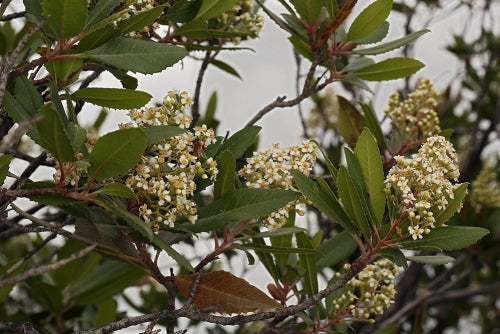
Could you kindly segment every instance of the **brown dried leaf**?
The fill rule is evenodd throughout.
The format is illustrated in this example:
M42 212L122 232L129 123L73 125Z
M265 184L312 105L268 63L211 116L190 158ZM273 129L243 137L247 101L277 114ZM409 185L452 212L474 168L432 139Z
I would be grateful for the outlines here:
M259 310L266 310L278 308L284 310L284 307L276 301L269 297L263 292L243 279L237 277L226 271L216 271L208 273L202 275L198 287L193 304L200 308L214 308L214 311L222 313L238 313L253 312ZM174 276L174 279L178 289L186 299L190 296L193 283L195 279L195 275Z

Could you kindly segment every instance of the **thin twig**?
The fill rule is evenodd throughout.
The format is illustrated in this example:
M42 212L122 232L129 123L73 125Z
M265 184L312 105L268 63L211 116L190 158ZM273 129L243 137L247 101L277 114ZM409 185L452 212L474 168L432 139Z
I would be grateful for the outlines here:
M26 11L20 11L22 12L18 12L10 14L5 15L0 17L0 21L7 21L18 18L24 17L24 16L26 13Z
M212 56L210 51L207 51L204 58L200 69L198 75L196 82L195 91L193 100L193 104L191 108L192 121L190 127L193 128L196 124L200 117L199 105L199 101L201 92L201 88L204 76L209 65L218 53Z

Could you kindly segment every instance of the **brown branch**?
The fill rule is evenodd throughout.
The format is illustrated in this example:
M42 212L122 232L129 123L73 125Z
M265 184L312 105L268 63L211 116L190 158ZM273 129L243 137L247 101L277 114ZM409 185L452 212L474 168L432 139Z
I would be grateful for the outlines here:
M39 334L39 332L34 329L32 324L28 322L4 322L0 321L0 332L5 333L19 333L19 332L27 334Z
M211 55L210 51L207 51L201 65L196 82L195 91L193 100L193 104L191 108L192 121L190 127L193 128L196 124L200 117L199 104L201 89L203 78L209 65L213 60L217 54Z
M0 16L0 21L7 21L18 18L24 17L24 16L26 13L26 11L20 11L22 12L18 12L10 14L5 15L1 17Z

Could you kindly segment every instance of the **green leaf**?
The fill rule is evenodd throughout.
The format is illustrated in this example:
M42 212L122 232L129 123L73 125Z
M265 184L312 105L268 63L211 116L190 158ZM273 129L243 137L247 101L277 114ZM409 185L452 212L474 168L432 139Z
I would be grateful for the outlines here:
M176 34L192 39L203 39L224 38L241 37L248 36L248 33L244 31L229 31L225 30L213 29L210 27L209 23L204 20L199 20L186 23L176 30Z
M404 37L382 44L369 48L361 49L357 49L352 52L356 54L367 55L376 55L385 53L396 49L406 45L411 42L431 31L428 29L424 29L412 33Z
M65 83L65 86L72 83L78 79L78 75L74 73L82 69L83 63L83 58L68 58L70 59L51 60L44 64L45 67L51 76L55 84ZM67 80L72 74L73 76L71 80Z
M218 60L214 60L210 63L213 65L229 74L230 74L240 79L242 79L238 72L231 66L225 62L223 62Z
M53 81L49 81L50 92L50 96L52 104L53 109L55 110L64 127L66 127L68 123L69 120L67 116L57 87Z
M117 310L117 302L113 298L109 298L109 299L97 305L97 309L95 315L93 326L95 328L101 327L113 322L116 320Z
M369 66L374 64L376 62L370 58L364 57L360 57L358 58L350 59L348 64L342 69L342 72L347 73L355 72Z
M260 252L267 252L271 254L313 254L317 253L316 250L310 248L296 247L286 247L272 246L261 244L250 243L248 244L239 244L234 246L234 248L245 250L250 249Z
M152 96L146 92L129 89L107 88L101 88L90 87L86 88L81 88L72 94L72 98L92 103L93 104L105 107L117 109L129 109L141 107L148 103Z
M5 154L1 156L0 157L0 185L3 185L4 183L9 170L10 164L10 163L14 157L14 156L9 154Z
M462 226L442 226L432 229L430 233L424 236L423 239L412 241L404 241L399 244L400 248L405 249L426 249L431 248L446 251L456 250L465 248L475 243L490 232L486 229L478 227Z
M364 68L358 71L353 73L358 78L369 81L381 81L399 79L415 73L423 67L424 67L424 63L412 58L389 58L370 66Z
M42 4L43 8L43 14L49 17L46 24L55 32L58 34L59 38L69 38L78 35L84 28L87 16L87 0L43 0Z
M96 191L91 194L102 194L121 197L124 198L132 198L137 199L136 195L130 188L125 185L121 183L114 182L114 183L109 184L104 186L100 188Z
M350 102L342 96L338 96L339 105L338 124L339 131L342 136L344 140L350 147L354 147L356 142L362 131L364 127L364 120L363 116L355 106Z
M15 85L14 92L17 100L23 109L25 110L28 115L35 115L36 111L40 109L43 104L43 98L34 85L29 79L24 76L20 76L15 79Z
M219 198L235 189L235 183L236 163L235 158L231 151L226 150L219 154L216 160L217 164L218 172L216 180L214 184L214 190L213 195L215 200L219 199Z
M354 44L370 44L379 42L385 38L387 36L390 24L386 21L384 21L377 29L367 36L356 40L351 42Z
M314 140L315 143L321 152L325 161L326 164L329 172L334 182L336 182L336 178L338 171L337 169L329 158L328 155L318 142Z
M317 249L320 253L320 255L316 256L317 270L320 271L325 268L333 266L339 263L349 256L354 253L357 248L357 244L352 237L346 230L337 234L323 242Z
M73 161L75 159L73 147L59 117L56 113L52 106L52 103L47 103L40 109L39 114L43 117L36 124L41 144L51 152L58 161L65 162Z
M433 256L408 256L407 259L411 261L419 263L437 265L441 265L454 262L456 260L452 257L444 255L440 256L437 255Z
M134 16L133 16L128 19L120 21L117 25L117 28L124 34L134 31L140 31L145 27L150 25L154 23L156 19L158 19L167 5L160 5L152 8L148 10L142 11Z
M73 299L77 305L88 305L102 302L119 293L139 280L145 274L142 270L125 262L108 261L95 270L83 280L74 286L69 292L69 298Z
M380 226L385 210L386 197L384 191L384 174L381 155L375 139L369 129L365 128L358 139L354 152L359 162L362 171L366 189L369 195L370 206L374 214L377 226Z
M119 4L119 0L98 0L95 4L87 17L85 26L84 30L87 30L96 24L100 23L104 19L110 14L115 7Z
M171 21L179 23L183 23L194 19L194 18L199 11L200 7L202 3L202 0L192 0L194 1L187 0L183 0L175 3L172 7L168 8L164 17L165 20Z
M395 334L397 333L397 329L396 325L392 324L390 324L380 328L372 334Z
M371 236L371 232L370 225L363 211L361 202L348 171L344 166L340 166L338 175L337 176L337 181L338 193L343 205L345 211L352 221L354 221L362 232L366 240L370 240Z
M256 253L260 261L275 281L279 281L281 277L281 275L278 271L278 269L273 259L273 257L266 247L269 247L265 242L264 240L260 238L255 238L257 239L253 240L253 245L259 245L264 250L260 251L256 250ZM291 247L287 247L288 249Z
M146 136L142 130L138 128L125 128L109 133L99 138L89 156L90 163L89 174L90 178L108 178L120 175L127 172L138 163L146 147Z
M155 235L148 224L135 215L121 208L114 203L100 202L99 201L99 205L111 212L112 212L131 226L148 240L153 241Z
M74 151L77 152L81 150L83 145L84 145L87 135L87 131L83 128L79 126L72 122L69 122L66 127L66 131Z
M137 78L133 77L134 76L129 75L124 71L112 68L107 68L108 73L109 72L117 79L121 82L123 88L135 90L138 86L138 82Z
M276 211L290 202L298 198L299 194L292 191L277 189L236 189L208 205L202 208L198 211L199 219L195 224L187 224L182 227L192 232L205 232L213 230L219 230L230 223L236 221L240 221L252 219L256 219Z
M298 172L293 172L292 174L297 185L300 190L305 197L312 202L315 207L335 222L342 226L347 231L353 235L358 235L358 229L353 224L337 200L333 198L316 183L303 174Z
M364 119L368 128L375 137L379 146L384 150L387 146L386 141L384 135L382 131L381 126L374 109L372 105L368 104L360 103L364 115Z
M318 292L318 283L316 261L314 254L299 254L299 263L304 272L302 277L304 281L304 286L306 291L309 296L312 296ZM300 233L295 236L296 237L297 245L300 248L310 249L312 250L314 249L310 240L305 233Z
M408 267L407 261L405 256L401 250L394 248L389 248L384 250L377 252L377 254L393 262L397 265L404 268L405 269L409 268Z
M251 126L242 129L238 131L226 140L220 147L219 151L230 150L233 154L236 159L242 156L247 148L255 141L257 136L261 129L261 126Z
M306 229L294 226L289 226L291 227L282 227L276 230L261 232L258 233L252 236L252 238L263 238L268 237L275 238L285 236L290 236L297 233L305 232L307 230Z
M180 135L186 132L185 130L176 126L159 125L157 126L153 126L145 127L142 129L146 135L147 139L147 144L148 146L169 138Z
M464 198L467 192L468 183L461 183L454 191L454 198L449 200L449 202L445 210L435 215L436 223L435 221L436 226L440 226L446 223L452 216L456 214L458 209L459 209Z
M389 15L392 7L392 0L377 0L364 9L354 20L350 27L347 36L347 40L352 41L357 40L365 37L369 35L379 28L382 25Z
M189 272L195 272L195 270L187 259L173 248L160 236L154 233L153 238L153 243L157 246L161 248L163 250L178 264Z
M188 53L185 49L176 46L146 41L127 38L117 37L105 43L99 47L90 51L84 52L85 55L94 60L107 64L112 65L124 70L146 74L151 74L159 72L173 65L183 58Z
M312 24L318 19L323 3L322 1L314 0L291 0L291 2L295 8L295 9L302 19L304 19L308 24Z
M193 20L202 19L209 19L218 16L224 12L229 10L237 4L237 0L202 0L200 8L197 14Z

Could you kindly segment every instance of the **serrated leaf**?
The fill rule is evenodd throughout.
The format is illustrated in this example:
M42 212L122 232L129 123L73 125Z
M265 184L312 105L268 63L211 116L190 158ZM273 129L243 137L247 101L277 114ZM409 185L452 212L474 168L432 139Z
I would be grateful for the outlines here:
M232 75L240 79L242 79L238 72L231 66L225 62L223 62L218 60L214 60L210 63L213 65L227 73Z
M88 305L101 302L117 294L138 281L145 273L139 268L123 262L109 261L101 265L83 280L76 284L69 292L69 298L73 299L77 305Z
M367 55L376 55L385 53L396 49L406 45L411 42L431 31L428 29L424 29L412 33L404 37L382 44L370 48L360 49L356 49L352 52L356 54Z
M73 161L75 159L73 147L63 126L59 117L53 108L51 103L47 103L39 110L39 114L43 117L35 124L39 135L39 140L44 147L51 152L58 161L65 162Z
M185 49L176 46L146 41L127 38L117 37L105 43L99 47L93 50L82 53L94 60L107 64L112 65L124 70L146 74L151 74L159 72L173 65L183 58L188 53Z
M109 133L99 138L89 156L91 165L88 172L90 178L107 178L116 176L125 173L136 165L139 161L146 147L146 136L142 130L138 128L125 128Z
M193 20L202 19L209 19L218 16L224 12L229 10L237 4L237 0L203 0L197 14Z
M371 232L370 225L363 211L361 201L357 193L352 180L347 170L344 166L340 166L338 175L337 176L337 185L339 197L341 200L345 211L352 221L355 222L363 234L366 240L370 240L371 236Z
M214 271L201 276L193 304L199 308L214 308L213 311L226 314L252 312L259 310L263 310L277 309L284 310L283 306L257 288L246 281L231 274L225 271ZM184 275L182 276L175 276L174 280L178 289L185 298L189 298L196 275Z
M415 73L423 67L424 67L424 63L412 58L390 58L364 68L352 74L359 78L368 81L381 81L399 79Z
M154 244L162 249L178 264L189 272L195 272L195 270L187 259L173 248L164 240L159 235L155 234L153 236L153 240L152 240Z
M441 212L437 214L435 218L436 222L435 221L436 226L440 226L446 223L449 219L455 215L460 207L463 200L467 192L468 182L459 185L454 191L454 198L449 200L447 207Z
M157 143L161 141L175 136L180 135L186 132L185 130L176 126L160 125L156 126L143 127L143 130L146 135L147 139L147 146Z
M236 159L237 158L241 157L247 148L255 141L257 136L261 129L261 126L250 126L242 129L238 131L226 140L220 147L219 151L230 150L233 154Z
M10 163L14 157L12 157L14 156L9 154L5 154L1 156L0 157L0 185L4 185L2 184L4 183L9 170L10 164Z
M385 210L386 197L384 191L384 174L382 160L378 146L371 132L366 128L365 128L358 139L354 152L359 162L363 175L367 192L368 192L370 205L375 217L375 221L378 227L382 220Z
M437 265L441 265L454 262L455 260L454 258L449 256L443 255L437 255L433 256L407 256L407 259L411 261L419 263Z
M46 24L55 32L57 33L60 38L69 38L78 35L84 28L87 16L87 0L43 0L42 4L43 8L43 14L49 17Z
M217 178L214 184L214 190L213 194L215 200L220 198L224 195L235 189L236 162L234 156L231 151L225 150L219 154L216 160L217 162L217 167L218 171Z
M475 243L490 232L489 230L480 227L460 226L443 226L432 229L430 233L424 236L423 239L411 241L404 241L399 244L399 247L403 249L437 249L447 251L462 249L467 247Z
M114 182L114 183L109 184L104 186L92 193L95 194L102 194L114 196L118 196L124 198L133 198L137 199L136 195L130 188L125 185L121 183Z
M72 94L73 99L85 101L99 106L117 109L129 109L142 107L153 97L146 92L129 89L107 88L88 87L86 88L81 88Z
M300 190L305 197L312 202L315 207L335 222L342 226L347 231L353 235L358 235L358 229L353 224L337 200L333 198L326 192L322 190L320 186L303 174L298 172L293 172L292 174L297 185Z
M140 31L145 27L150 25L154 23L156 19L158 19L167 5L159 5L147 10L142 11L134 16L131 17L125 20L120 21L117 25L117 28L124 34L134 31Z
M342 96L338 96L339 105L338 126L340 132L344 140L350 147L354 147L356 142L362 131L364 127L364 120L363 116L355 106L350 102Z
M191 20L195 17L199 10L203 0L196 0L192 1L186 0L182 0L184 1L179 1L175 3L172 7L168 8L163 19L179 23L183 23Z
M299 194L293 191L277 189L236 189L203 208L198 211L199 219L194 225L188 224L182 226L186 229L193 232L204 232L214 230L219 230L230 223L236 221L241 221L251 219L256 219L276 211L290 202L298 198Z
M392 0L377 0L364 9L354 20L350 27L346 38L350 41L358 40L369 35L382 25L389 15L392 7Z
M325 268L333 266L339 263L346 258L352 254L357 249L357 245L353 238L346 230L337 234L332 237L321 243L317 250L321 254L316 256L317 266L317 270L320 271Z
M95 4L88 16L86 22L84 30L88 30L90 28L94 25L98 23L109 15L115 7L119 4L119 0L98 0Z
M377 29L367 36L360 39L358 39L354 41L351 42L354 44L368 44L380 42L382 40L387 36L389 28L390 25L388 21L384 21Z
M34 85L29 79L24 76L20 76L15 79L15 84L14 93L17 98L17 100L21 106L26 112L29 115L34 115L39 108L43 105L43 98Z

